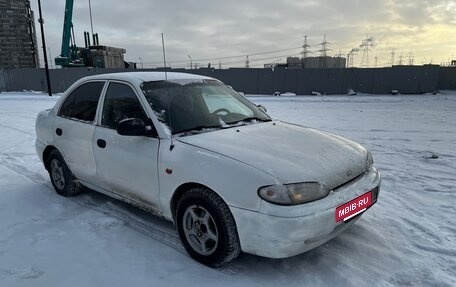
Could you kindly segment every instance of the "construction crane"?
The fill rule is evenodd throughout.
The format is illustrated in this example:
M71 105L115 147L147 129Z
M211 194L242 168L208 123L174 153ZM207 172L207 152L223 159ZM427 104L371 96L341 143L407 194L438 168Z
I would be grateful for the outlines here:
M93 44L91 46L89 32L84 32L85 48L77 47L75 37L72 20L73 16L73 12L74 0L66 0L64 17L61 52L59 56L55 58L55 63L65 68L68 67L87 67L110 68L124 68L125 66L123 56L125 49L103 46L99 46L98 34L92 32Z
M62 39L61 52L59 56L55 60L55 64L64 67L85 67L84 61L80 58L79 50L75 43L75 39L73 26L72 21L73 12L74 0L66 0L64 16L63 31Z

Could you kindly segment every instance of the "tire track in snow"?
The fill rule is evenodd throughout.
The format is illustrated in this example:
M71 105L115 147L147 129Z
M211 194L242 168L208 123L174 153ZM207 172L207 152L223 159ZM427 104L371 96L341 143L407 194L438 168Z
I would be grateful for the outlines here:
M83 207L91 209L103 214L115 217L125 223L126 225L131 227L142 234L159 241L185 254L185 251L178 237L177 233L170 230L169 232L164 231L144 221L139 219L135 216L116 206L110 202L102 205L94 202L90 199L90 195L86 194L82 194L74 198L73 202Z
M47 186L48 187L50 187L50 183L46 184L46 182L42 175L38 173L29 170L24 166L15 162L15 158L7 154L4 154L0 153L0 165L1 165L7 168L17 174L23 176L27 178L33 182L43 184Z
M177 235L177 233L175 234L165 232L158 229L135 218L130 214L127 213L119 208L113 208L109 203L102 205L98 204L91 200L87 194L80 194L82 195L67 199L83 207L91 209L103 214L112 216L122 221L127 225L132 227L147 236L158 240L178 250L184 250ZM22 165L12 162L13 158L7 155L0 155L0 164L19 175L25 177L35 183L43 185L50 189L52 189L51 183L40 174L30 171Z
M167 231L141 219L137 216L116 205L109 201L104 204L96 203L87 192L78 196L67 198L78 205L105 215L111 216L121 221L127 226L144 235L168 246L188 256L181 242L176 230L171 230ZM0 165L1 165L19 175L24 177L33 182L45 186L54 192L53 188L49 180L45 178L39 173L31 171L23 165L14 162L20 155L16 157L0 153ZM220 272L230 275L233 275L239 272L240 268L235 262L231 262L216 269Z
M26 135L35 137L36 136L35 133L29 132L24 131L18 128L13 127L2 124L0 124L1 129L2 128L4 128L8 129L13 130L22 134L25 134Z

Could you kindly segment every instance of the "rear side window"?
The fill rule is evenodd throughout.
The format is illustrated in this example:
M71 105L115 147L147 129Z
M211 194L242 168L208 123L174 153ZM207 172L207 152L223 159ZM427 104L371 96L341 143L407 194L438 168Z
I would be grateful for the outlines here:
M133 118L138 118L146 122L148 118L141 105L133 89L127 85L116 83L110 83L104 100L101 124L102 126L113 129L117 129L118 123L124 119Z
M60 110L59 116L75 119L87 122L93 122L95 118L96 111L98 103L104 84L104 82L91 82L83 84L78 87L67 97Z

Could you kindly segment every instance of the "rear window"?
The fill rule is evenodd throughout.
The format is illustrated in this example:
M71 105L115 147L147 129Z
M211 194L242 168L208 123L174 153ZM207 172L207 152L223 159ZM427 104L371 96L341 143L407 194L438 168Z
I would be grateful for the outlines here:
M61 110L60 108L59 116L82 121L87 122L93 122L95 118L97 108L99 99L105 82L90 82L81 85L74 90L66 99L62 105Z

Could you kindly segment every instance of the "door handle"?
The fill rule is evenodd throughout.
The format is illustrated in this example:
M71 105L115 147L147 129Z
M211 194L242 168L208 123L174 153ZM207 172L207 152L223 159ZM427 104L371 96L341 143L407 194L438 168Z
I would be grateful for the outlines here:
M61 136L63 132L62 129L58 128L56 130L56 134L59 136Z
M105 148L106 146L106 141L102 139L98 139L97 142L97 146L101 148Z

